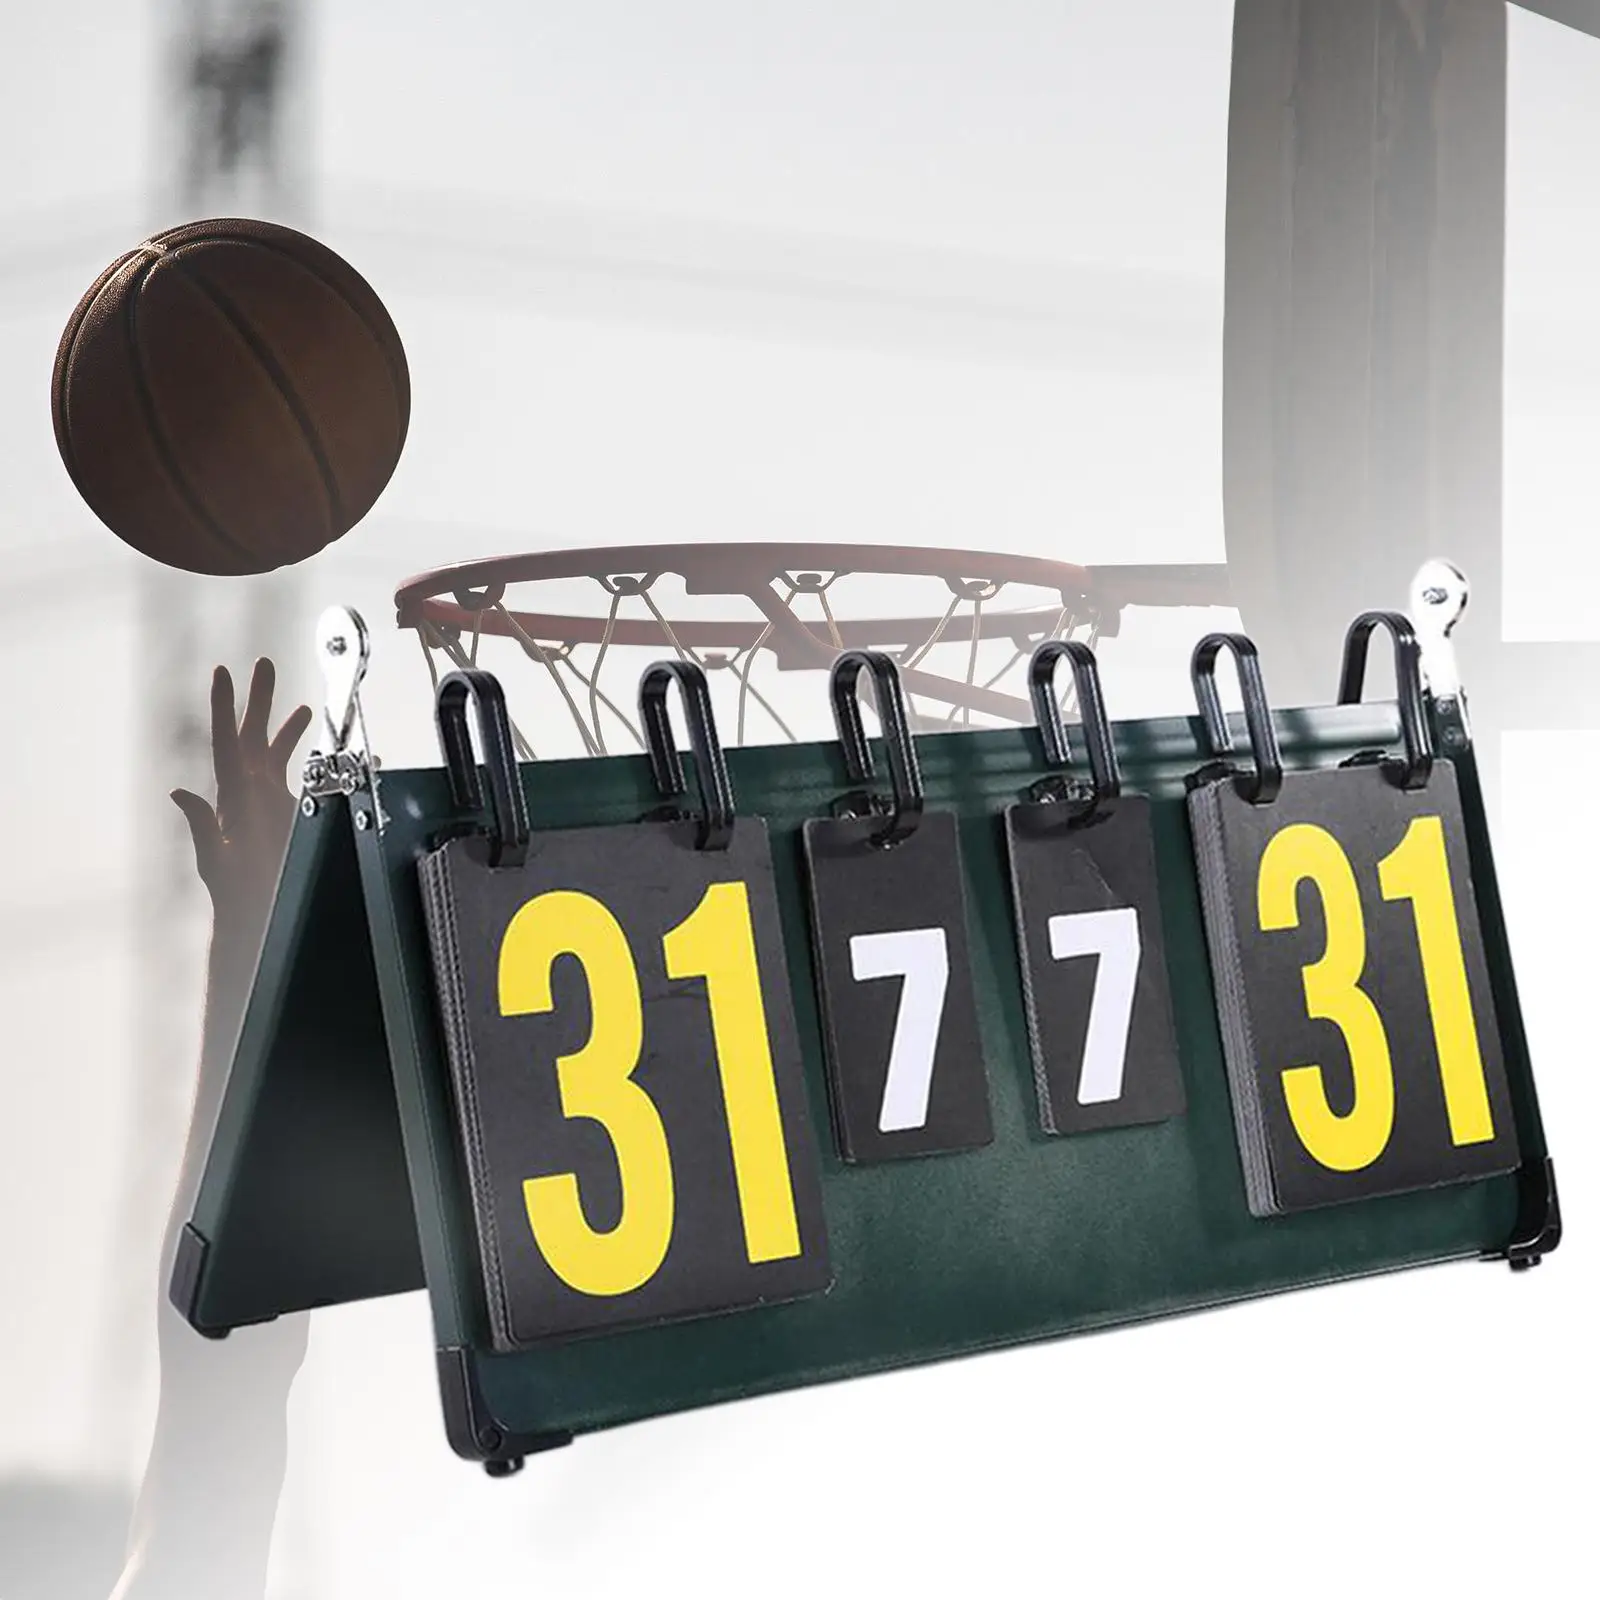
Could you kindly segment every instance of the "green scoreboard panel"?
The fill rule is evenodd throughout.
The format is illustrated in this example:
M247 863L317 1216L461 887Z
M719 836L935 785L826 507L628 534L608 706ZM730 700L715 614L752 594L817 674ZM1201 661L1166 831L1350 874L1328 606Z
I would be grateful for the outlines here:
M1033 666L1037 728L913 735L893 662L868 651L841 656L831 681L838 742L720 751L703 674L686 662L653 667L640 686L647 755L516 765L500 685L474 670L440 684L441 769L389 772L350 762L302 803L172 1297L206 1335L299 1309L427 1287L448 1433L455 1450L500 1472L579 1433L700 1405L1448 1258L1499 1257L1527 1266L1556 1246L1560 1225L1460 700L1426 700L1409 623L1374 613L1352 627L1339 705L1273 713L1248 639L1212 635L1194 655L1199 716L1106 725L1093 655L1082 645L1042 645ZM1397 702L1358 703L1368 636L1381 624L1395 636ZM1213 678L1220 652L1238 657L1246 714L1224 718ZM880 774L855 695L861 674L873 676L887 773ZM1062 664L1076 677L1082 724L1062 727L1053 678ZM674 740L669 692L681 707L694 757L692 786Z

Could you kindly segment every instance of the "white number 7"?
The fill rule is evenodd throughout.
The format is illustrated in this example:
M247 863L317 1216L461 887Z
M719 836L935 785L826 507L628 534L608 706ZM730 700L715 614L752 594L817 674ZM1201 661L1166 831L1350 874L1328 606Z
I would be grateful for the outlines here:
M1062 961L1093 954L1099 956L1077 1096L1078 1104L1098 1104L1117 1100L1121 1094L1141 950L1137 913L1132 906L1052 916L1047 923L1052 958Z
M895 976L903 978L878 1126L880 1132L906 1131L926 1125L933 1067L949 975L949 960L945 930L934 928L856 935L850 938L852 975L858 981Z

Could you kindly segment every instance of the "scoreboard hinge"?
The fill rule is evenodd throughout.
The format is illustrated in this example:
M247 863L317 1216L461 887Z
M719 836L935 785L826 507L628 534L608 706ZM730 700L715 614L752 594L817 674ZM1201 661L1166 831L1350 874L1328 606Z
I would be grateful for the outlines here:
M302 772L302 798L313 800L338 796L350 796L369 787L369 766L365 757L353 751L343 750L327 754L315 749L308 756ZM309 815L316 810L314 805L306 809Z
M481 1463L490 1477L508 1477L522 1470L526 1457L571 1444L573 1435L567 1430L533 1434L515 1433L492 1415L478 1380L473 1351L454 1345L435 1351L448 1441L458 1456Z
M364 827L375 821L380 834L388 822L379 794L379 761L369 750L360 693L370 654L369 635L361 616L349 608L333 607L323 612L316 629L317 656L326 682L322 720L325 748L312 749L303 768L301 810L307 816L315 815L320 800L370 792L373 801L370 816L364 808L355 811L356 826Z
M1464 574L1450 562L1436 559L1424 563L1411 582L1410 614L1422 648L1421 671L1431 706L1433 729L1441 754L1451 758L1461 758L1472 746L1472 735L1454 642L1452 634L1468 604L1471 589Z

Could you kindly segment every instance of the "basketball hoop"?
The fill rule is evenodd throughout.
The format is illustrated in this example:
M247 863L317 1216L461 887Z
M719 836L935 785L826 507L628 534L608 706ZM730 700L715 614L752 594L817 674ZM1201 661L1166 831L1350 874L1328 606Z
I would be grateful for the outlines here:
M396 592L397 622L417 633L433 684L452 667L503 667L521 657L575 727L585 754L643 747L632 704L639 673L666 655L696 662L711 678L729 743L759 743L808 737L825 700L805 681L802 697L785 677L825 673L842 650L873 647L894 656L919 731L1030 722L1025 670L1031 650L1047 639L1079 639L1091 645L1117 633L1126 605L1213 606L1231 604L1223 566L1084 567L1049 559L992 552L804 542L646 545L552 551L471 561L409 578ZM526 712L516 740L525 760L549 743L524 731L533 727Z

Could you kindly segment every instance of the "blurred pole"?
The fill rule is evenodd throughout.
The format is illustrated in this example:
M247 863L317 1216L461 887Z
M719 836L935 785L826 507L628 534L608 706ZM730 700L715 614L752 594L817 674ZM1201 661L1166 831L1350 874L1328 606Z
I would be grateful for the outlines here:
M154 1371L152 1296L167 1274L158 1254L196 1081L209 910L183 822L167 795L177 785L211 793L208 693L212 668L225 662L235 677L240 709L256 655L292 664L301 652L300 585L292 571L247 579L203 579L149 563L140 568L137 604L141 765L134 775L141 854L133 951L136 1043L126 1169L96 1416L112 1431L99 1445L116 1464L137 1459L141 1411ZM304 227L310 209L305 0L158 0L162 45L152 231L208 216L247 215ZM277 698L276 715L292 704L293 672Z
M1230 104L1224 359L1224 469L1227 554L1245 625L1261 643L1267 682L1279 701L1324 701L1334 689L1342 630L1359 609L1405 606L1412 572L1429 556L1449 556L1468 572L1475 598L1461 644L1475 706L1494 696L1475 659L1493 676L1500 631L1507 30L1504 0L1237 0Z
M1503 640L1503 469L1508 23L1502 0L1237 0L1229 125L1224 356L1224 510L1230 576L1246 627L1261 645L1267 684L1279 703L1322 702L1332 693L1343 627L1362 608L1406 606L1410 574L1429 556L1449 557L1467 573L1473 599L1460 633L1460 654L1491 817L1498 810L1500 737L1505 731L1597 728L1600 709L1590 687L1600 674L1600 644ZM1567 0L1527 7L1590 32L1600 30L1600 0Z

